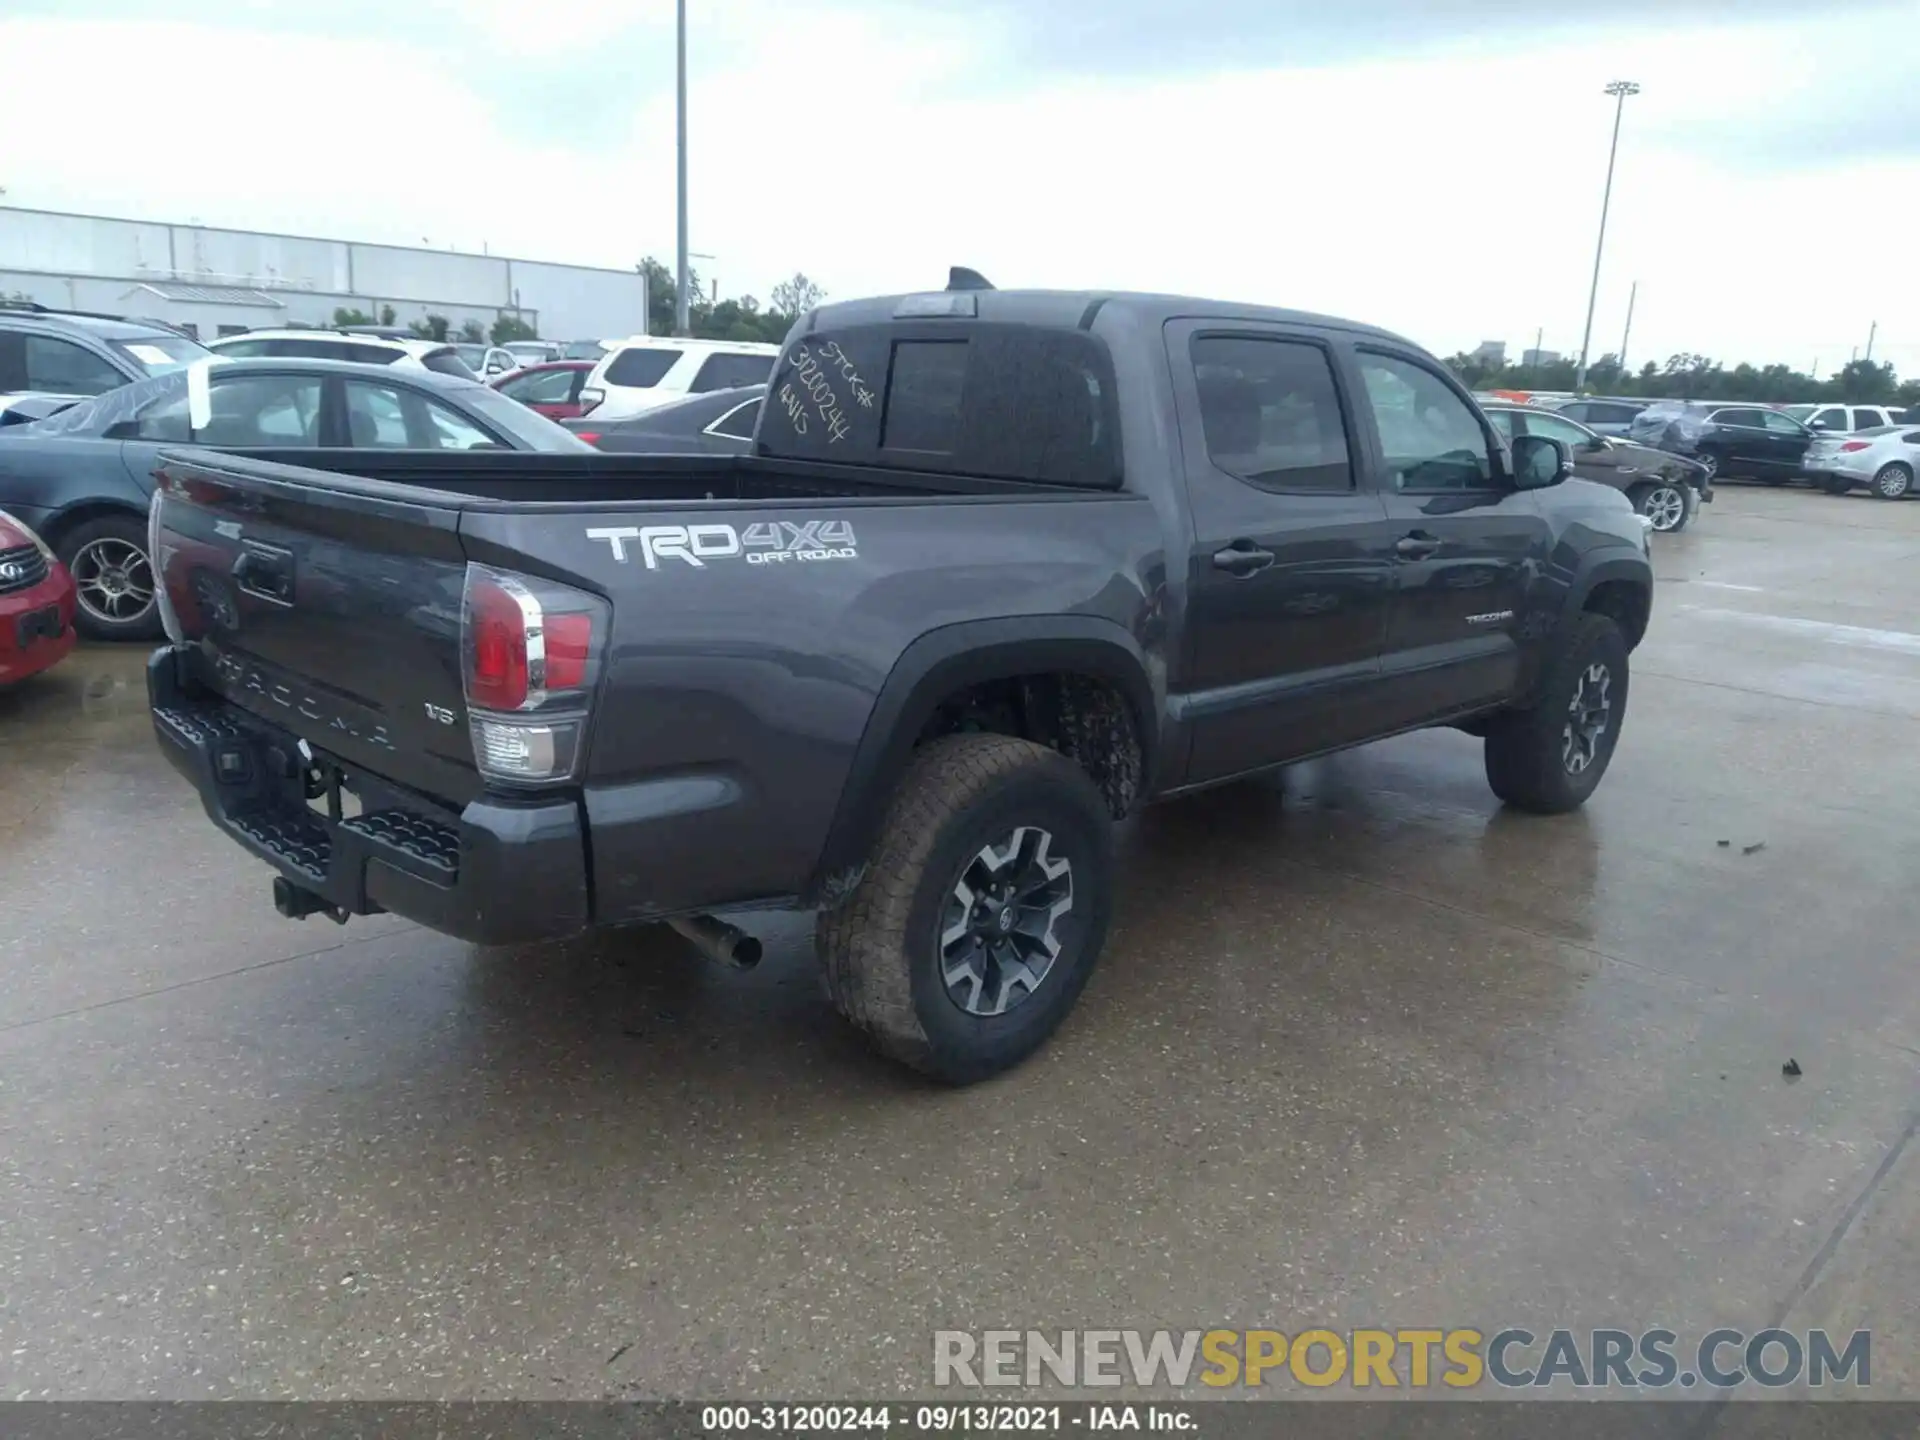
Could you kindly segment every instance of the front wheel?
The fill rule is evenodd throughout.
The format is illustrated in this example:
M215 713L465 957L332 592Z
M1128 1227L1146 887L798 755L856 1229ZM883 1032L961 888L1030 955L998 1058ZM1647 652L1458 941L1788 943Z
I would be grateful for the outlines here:
M1914 473L1911 467L1902 462L1896 461L1883 466L1874 476L1870 487L1877 498L1888 500L1895 500L1905 497L1913 489Z
M817 919L816 942L830 996L841 1012L889 1056L942 1081L959 1085L981 1080L1019 1064L1051 1035L1071 1009L1098 959L1105 937L1114 889L1111 826L1105 802L1080 766L1048 748L1002 735L970 734L935 740L916 753L891 803L868 868L850 899Z
M147 526L135 516L111 515L79 524L58 539L56 550L73 578L76 589L75 629L89 638L114 641L139 641L157 638L163 630L155 599L155 576L147 548Z
M1671 533L1684 529L1689 520L1689 508L1686 495L1679 484L1661 482L1636 487L1629 495L1637 511L1652 522L1652 527L1656 532Z
M1617 625L1607 616L1582 613L1562 649L1549 664L1535 704L1496 716L1485 742L1485 765L1489 784L1500 799L1516 808L1547 814L1577 810L1591 796L1611 761L1625 716L1629 677L1627 644Z

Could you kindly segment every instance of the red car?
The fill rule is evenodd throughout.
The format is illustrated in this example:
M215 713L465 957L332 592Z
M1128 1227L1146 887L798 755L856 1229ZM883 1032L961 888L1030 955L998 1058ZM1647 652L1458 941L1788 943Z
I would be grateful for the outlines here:
M562 360L537 364L508 373L490 382L492 388L553 420L577 418L583 413L579 400L580 390L596 362Z
M49 668L69 654L75 644L74 615L77 591L67 570L33 531L4 511L0 511L0 688Z

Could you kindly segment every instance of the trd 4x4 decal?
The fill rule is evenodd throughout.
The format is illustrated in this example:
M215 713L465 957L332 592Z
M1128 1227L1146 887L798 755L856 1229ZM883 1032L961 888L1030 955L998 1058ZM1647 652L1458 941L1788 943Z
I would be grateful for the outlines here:
M701 569L711 560L742 558L753 565L857 558L855 534L849 522L834 520L781 521L755 522L742 530L725 523L631 527L596 527L585 530L587 538L608 543L616 562L630 563L629 542L636 543L647 569L659 569L663 560L679 561Z

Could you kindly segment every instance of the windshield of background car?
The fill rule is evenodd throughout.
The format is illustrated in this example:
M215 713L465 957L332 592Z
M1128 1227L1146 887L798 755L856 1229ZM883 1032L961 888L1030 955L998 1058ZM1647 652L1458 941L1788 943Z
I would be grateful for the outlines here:
M453 347L454 352L469 369L478 372L484 365L487 348L483 345L470 344Z
M159 375L180 369L196 360L207 358L213 353L197 342L184 336L155 335L136 339L115 339L108 342L112 348L135 363L148 375Z
M569 359L583 359L597 361L606 353L606 347L599 341L588 340L572 342L566 345L561 353L560 358Z
M1818 407L1814 405L1795 405L1782 407L1783 413L1805 424Z
M540 451L594 451L594 447L546 417L541 415L519 402L492 389L482 387L476 390L462 390L459 397L461 404L478 415L495 429L511 435L516 443L528 449Z

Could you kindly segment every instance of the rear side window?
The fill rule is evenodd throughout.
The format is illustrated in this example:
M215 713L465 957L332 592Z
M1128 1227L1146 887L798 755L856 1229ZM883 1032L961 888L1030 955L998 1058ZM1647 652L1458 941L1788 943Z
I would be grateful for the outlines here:
M609 364L604 376L606 383L626 388L650 388L658 384L680 359L682 352L676 349L656 347L634 347L620 351Z
M26 388L60 394L91 396L120 387L128 379L115 366L79 345L51 337L28 335L24 337Z
M730 410L708 427L708 434L752 441L762 405L762 400L757 398L743 403Z
M476 379L474 372L464 363L452 347L429 352L420 361L426 369L439 373L466 379Z
M765 383L769 378L775 357L767 355L721 353L710 355L703 363L690 389L696 394Z
M1081 487L1116 488L1120 482L1120 448L1111 361L1104 344L1084 331L1044 326L956 320L900 322L812 332L794 341L775 367L757 436L763 453Z
M359 363L378 365L388 365L398 360L404 352L391 348L361 344L348 344L343 346L336 346L330 353L333 358Z
M952 454L957 440L968 365L968 341L904 341L895 346L889 380L881 444L884 448L938 454Z
M1854 430L1861 430L1878 427L1889 422L1877 411L1865 409L1855 409L1852 413Z
M1196 336L1191 347L1207 449L1214 465L1252 484L1267 489L1343 492L1352 489L1353 481L1343 415L1326 352L1311 343L1267 338Z

